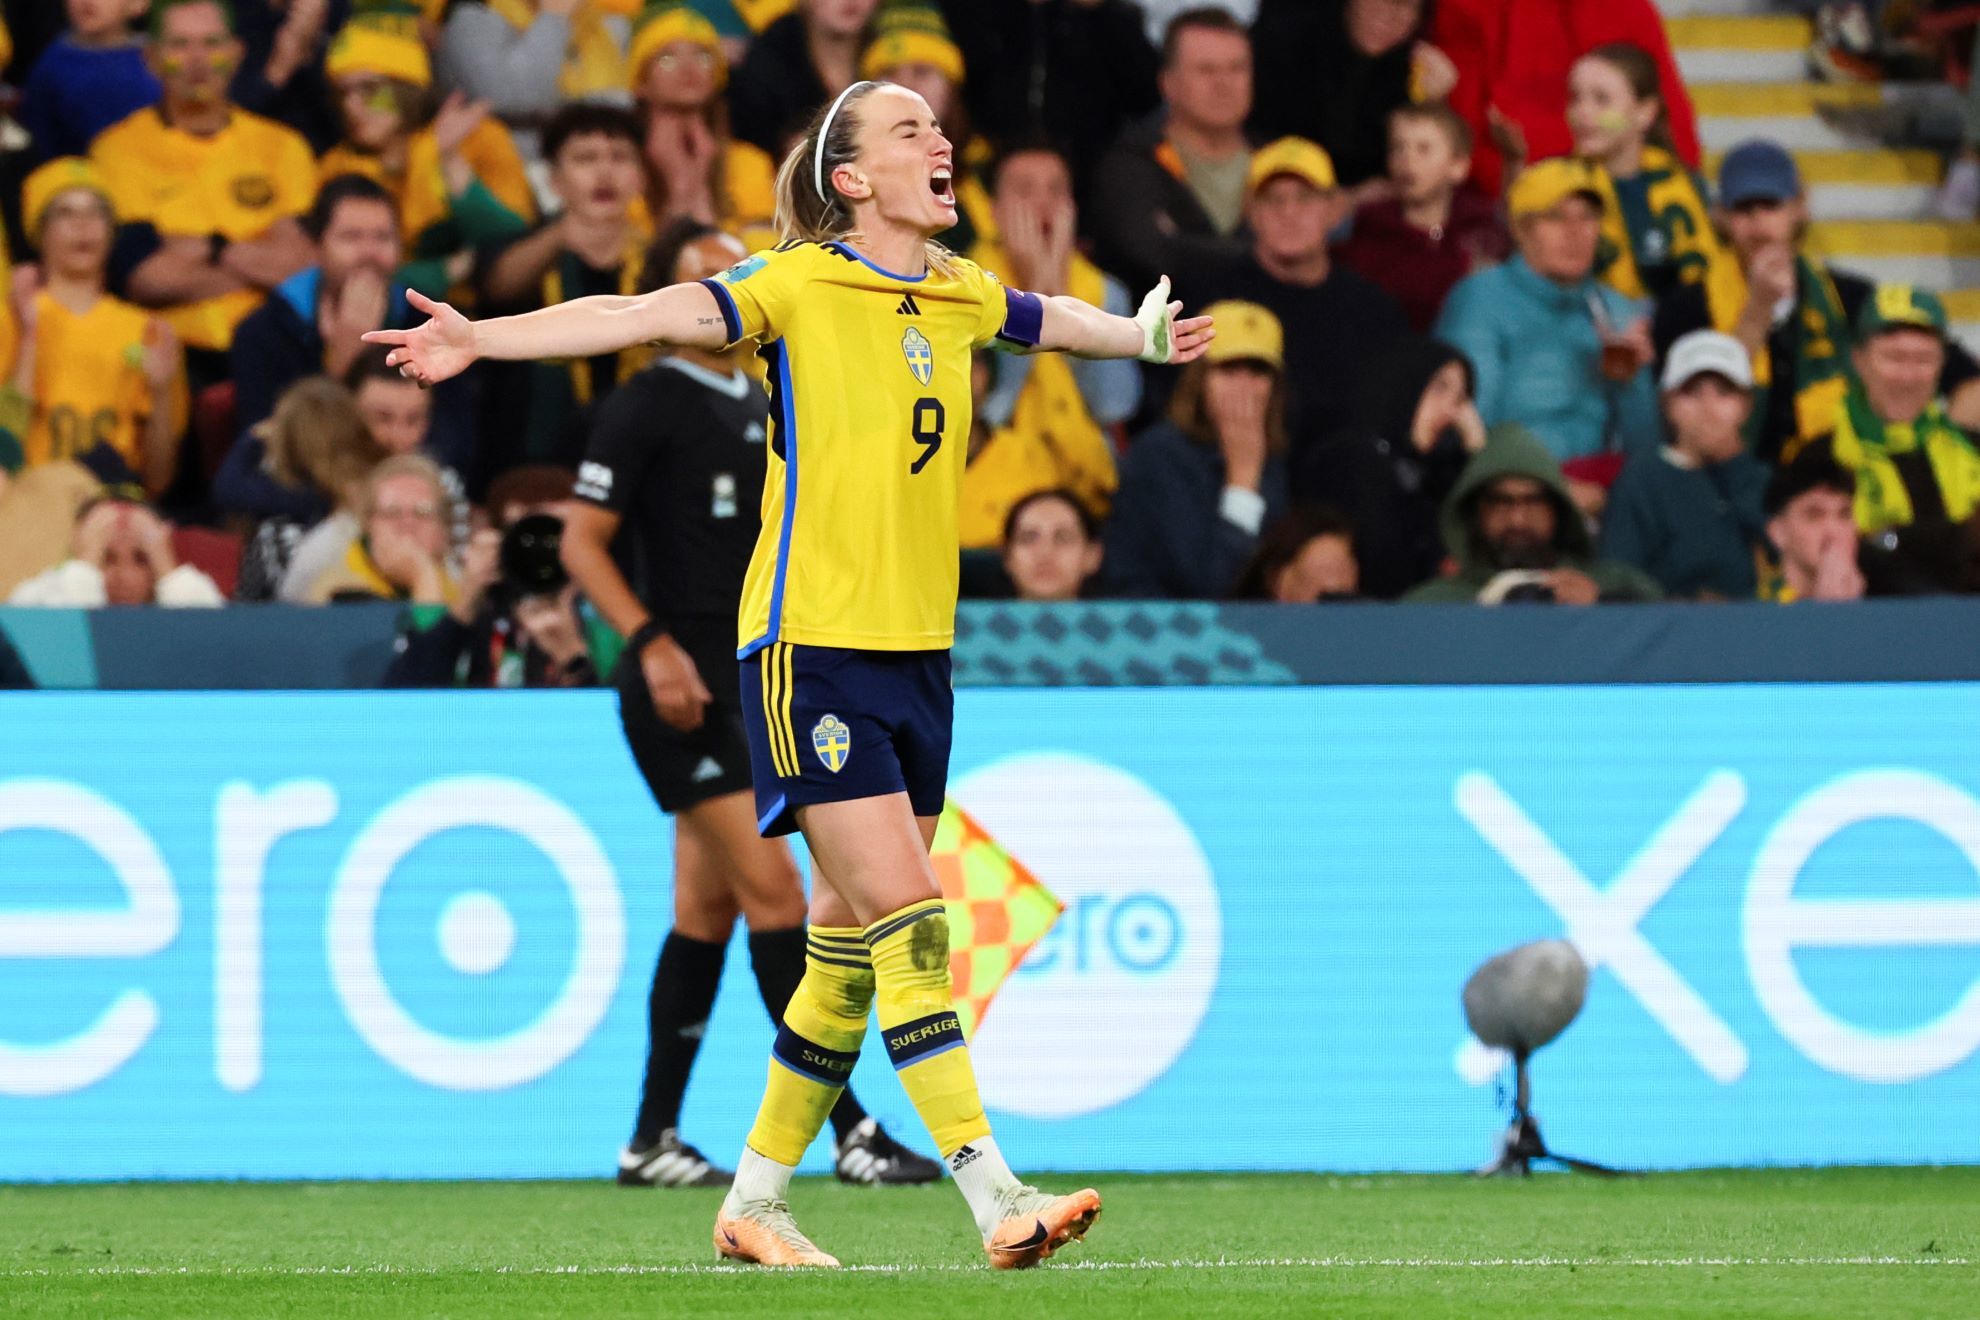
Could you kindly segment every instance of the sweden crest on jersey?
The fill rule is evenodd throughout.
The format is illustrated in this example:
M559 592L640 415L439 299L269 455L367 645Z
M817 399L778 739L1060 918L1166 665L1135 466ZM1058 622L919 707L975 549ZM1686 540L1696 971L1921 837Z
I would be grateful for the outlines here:
M931 343L918 328L910 326L903 335L902 348L908 366L919 383L925 387L930 383L933 371L933 352Z
M815 751L828 770L837 774L850 756L850 729L834 714L827 714L812 728L811 737Z

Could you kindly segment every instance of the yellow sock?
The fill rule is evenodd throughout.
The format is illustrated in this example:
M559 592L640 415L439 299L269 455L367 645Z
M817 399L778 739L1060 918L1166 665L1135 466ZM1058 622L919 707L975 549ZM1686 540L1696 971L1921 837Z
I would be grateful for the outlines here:
M795 1167L819 1133L857 1061L875 991L875 974L860 928L812 927L808 931L806 971L788 1006L773 1046L766 1091L747 1143L756 1152L780 1164Z
M952 996L948 923L942 900L930 899L897 911L866 929L877 986L877 1013L890 1056L902 1084L945 1159L965 1144L990 1133Z

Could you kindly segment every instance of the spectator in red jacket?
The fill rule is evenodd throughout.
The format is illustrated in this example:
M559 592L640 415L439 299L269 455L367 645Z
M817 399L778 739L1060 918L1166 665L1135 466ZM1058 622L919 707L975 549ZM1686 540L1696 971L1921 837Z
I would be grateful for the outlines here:
M1416 333L1429 333L1451 287L1480 267L1506 258L1511 242L1494 203L1465 183L1470 173L1473 142L1470 127L1445 104L1404 105L1390 116L1388 174L1396 196L1363 205L1356 213L1351 237L1336 249L1335 258L1396 298Z
M1456 64L1459 79L1449 101L1480 136L1472 177L1495 195L1501 186L1505 145L1523 146L1526 159L1539 160L1574 150L1566 119L1569 70L1580 56L1608 42L1631 42L1654 56L1660 71L1660 96L1669 113L1671 133L1678 157L1689 169L1699 168L1700 150L1696 116L1678 69L1654 0L1440 0L1429 37ZM1488 141L1485 135L1495 119L1501 120L1501 132Z

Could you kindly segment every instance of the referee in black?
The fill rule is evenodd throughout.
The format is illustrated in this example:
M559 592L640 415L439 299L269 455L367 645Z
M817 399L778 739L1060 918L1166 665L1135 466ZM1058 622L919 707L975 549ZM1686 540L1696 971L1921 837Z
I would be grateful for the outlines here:
M779 1022L805 971L807 901L788 844L759 837L741 708L736 616L746 570L759 530L769 400L745 367L746 353L678 348L626 381L603 402L594 421L562 542L564 563L584 594L629 643L614 672L621 720L631 752L661 809L675 817L674 925L660 952L649 997L649 1050L642 1097L631 1141L619 1157L618 1182L638 1186L726 1186L731 1178L677 1136L681 1100L713 1005L734 922L747 921L752 968L772 1022ZM941 1166L896 1143L846 1089L831 1114L839 1180L864 1184L934 1182ZM713 276L748 255L735 238L686 219L664 230L648 253L640 291Z

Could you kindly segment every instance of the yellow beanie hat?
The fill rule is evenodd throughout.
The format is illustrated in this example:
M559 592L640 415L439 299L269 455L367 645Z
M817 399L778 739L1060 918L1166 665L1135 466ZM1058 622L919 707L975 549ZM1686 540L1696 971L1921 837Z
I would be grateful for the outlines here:
M727 63L717 28L709 18L685 0L655 0L645 7L634 26L629 48L628 67L633 90L637 91L649 62L666 46L678 41L690 42L709 51L715 59L715 82L718 89L726 84Z
M911 62L937 66L951 82L959 86L964 82L964 58L940 12L931 6L907 0L885 5L873 19L874 36L861 55L860 72L864 79L876 79L889 70Z
M76 189L90 190L101 197L114 216L114 208L107 185L94 165L86 159L77 157L61 157L50 161L32 172L24 182L22 190L22 216L26 234L36 241L48 208L59 194Z
M420 9L401 0L380 0L367 4L361 2L330 43L325 62L325 74L333 81L351 74L366 73L401 81L423 89L431 87L433 79L430 56L422 38L419 26Z

